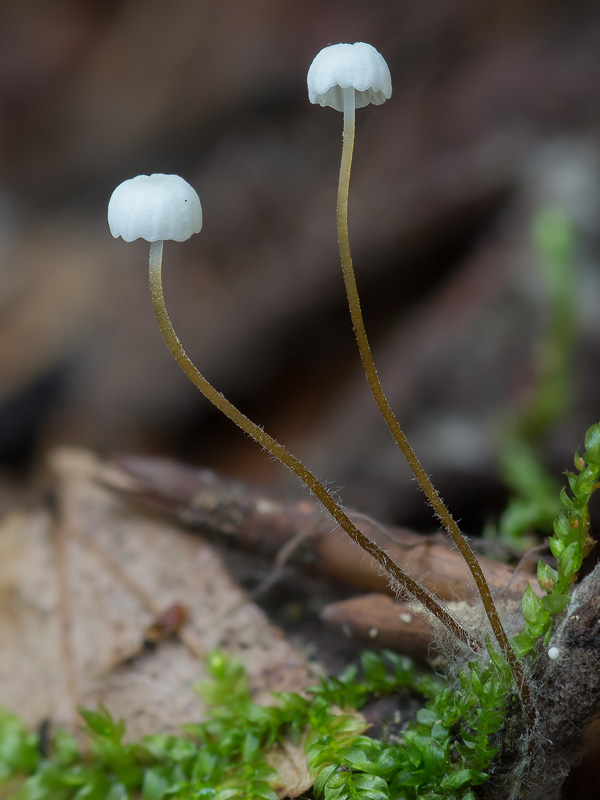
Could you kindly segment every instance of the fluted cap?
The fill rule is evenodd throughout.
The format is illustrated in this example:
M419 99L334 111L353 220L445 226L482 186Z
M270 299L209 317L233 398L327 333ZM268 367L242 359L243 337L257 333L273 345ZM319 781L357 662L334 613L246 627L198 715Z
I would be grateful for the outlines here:
M344 110L343 90L352 87L355 91L355 107L360 108L371 103L378 105L390 98L392 92L390 72L386 62L380 53L371 45L361 42L351 44L342 43L326 47L317 54L309 69L307 79L309 98L310 102L331 107L340 111Z
M108 221L111 233L116 238L120 236L128 242L141 238L149 242L164 240L184 241L202 229L202 210L199 198L196 192L187 182L177 175L154 174L149 176L141 175L123 182L114 191L108 204Z

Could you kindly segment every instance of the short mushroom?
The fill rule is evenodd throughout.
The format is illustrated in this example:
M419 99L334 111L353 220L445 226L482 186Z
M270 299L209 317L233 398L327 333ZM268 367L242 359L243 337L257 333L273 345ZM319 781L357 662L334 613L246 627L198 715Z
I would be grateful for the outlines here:
M112 235L130 241L141 238L150 242L149 274L150 288L155 315L164 339L173 357L184 373L208 400L266 450L298 476L307 487L319 500L349 537L370 554L390 576L398 591L408 592L427 608L461 640L472 647L477 644L468 633L450 614L437 598L413 579L382 549L361 532L327 488L294 456L282 445L246 416L209 382L188 357L174 329L165 305L161 277L163 242L166 238L182 242L202 228L202 211L198 196L193 188L178 176L156 174L149 176L140 176L124 182L115 189L108 205L108 221Z
M149 265L149 283L155 314L164 338L174 358L185 373L192 379L195 368L188 358L172 326L165 306L162 285L162 264L163 244L165 240L183 242L202 229L203 218L201 205L198 195L191 185L178 175L157 174L141 175L125 181L114 190L108 205L108 220L110 231L115 238L122 237L127 243L140 238L150 242ZM203 386L197 386L205 393Z
M195 190L182 178L176 175L154 174L149 176L141 175L123 182L114 191L110 199L108 209L108 221L112 235L116 238L120 236L128 242L141 238L151 243L167 240L182 242L190 238L192 234L200 232L202 225L202 210L199 198Z
M153 174L138 176L123 182L114 191L108 204L108 220L110 231L115 238L122 237L125 241L130 242L140 238L150 242L150 274L157 269L160 276L164 240L185 241L202 229L202 210L199 198L195 190L182 178L176 175Z

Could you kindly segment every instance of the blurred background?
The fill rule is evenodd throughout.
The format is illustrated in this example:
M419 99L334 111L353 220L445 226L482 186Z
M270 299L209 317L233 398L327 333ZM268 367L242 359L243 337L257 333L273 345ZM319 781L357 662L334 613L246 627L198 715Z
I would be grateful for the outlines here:
M148 244L111 239L106 222L107 201L116 184L139 173L178 172L198 190L204 208L204 230L186 243L165 245L165 294L175 326L190 356L213 383L341 492L346 503L385 519L429 529L434 525L368 393L350 327L337 254L335 211L342 119L340 113L308 104L305 74L316 52L331 42L367 40L385 56L392 74L393 96L387 104L359 111L350 203L350 236L365 318L383 385L413 445L466 529L475 533L505 501L497 476L497 451L511 418L529 405L539 376L540 343L552 326L552 305L532 237L532 222L547 208L566 216L573 230L574 339L565 366L569 391L563 409L538 441L548 465L560 473L599 412L600 6L591 0L510 0L493 4L464 0L76 0L4 0L0 8L0 506L9 507L49 450L58 444L80 444L108 455L121 452L167 455L269 487L295 488L295 481L207 405L170 359L154 320L146 280Z

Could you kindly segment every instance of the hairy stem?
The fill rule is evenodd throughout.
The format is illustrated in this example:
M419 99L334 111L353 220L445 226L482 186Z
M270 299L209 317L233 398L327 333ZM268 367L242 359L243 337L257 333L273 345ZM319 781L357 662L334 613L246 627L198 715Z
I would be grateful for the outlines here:
M276 440L241 412L208 382L187 356L170 320L164 301L161 276L163 242L159 241L150 244L149 274L150 290L155 313L161 332L172 355L184 373L208 400L259 444L298 476L352 540L373 558L392 578L394 588L413 597L424 606L460 640L473 649L479 649L480 643L465 630L435 596L421 586L398 565L387 553L360 531L333 497L314 475L294 456Z
M344 89L344 114L343 143L338 190L337 215L337 227L340 258L353 327L363 366L370 389L395 441L413 472L435 513L453 540L466 562L475 581L494 635L503 654L509 665L523 701L530 727L535 723L535 711L529 686L526 681L521 665L509 641L501 621L487 581L475 555L415 454L389 404L381 386L373 359L364 324L350 250L348 231L348 198L355 129L355 114L354 89Z

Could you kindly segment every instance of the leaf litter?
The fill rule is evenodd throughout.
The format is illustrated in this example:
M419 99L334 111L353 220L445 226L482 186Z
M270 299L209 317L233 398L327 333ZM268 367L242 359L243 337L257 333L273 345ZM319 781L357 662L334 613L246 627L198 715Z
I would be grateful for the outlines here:
M208 541L156 516L144 515L105 482L109 472L112 485L129 478L87 451L60 448L48 459L54 497L47 507L9 514L0 527L0 705L19 714L28 726L59 725L74 730L80 725L77 707L94 708L101 704L127 724L128 739L162 731L178 731L181 725L201 719L205 709L192 684L208 676L202 661L216 647L239 658L246 667L255 702L272 703L271 691L300 691L313 682L305 659L232 579L221 557ZM280 776L279 796L295 796L311 786L302 749L283 741L270 754ZM172 614L177 608L178 622L152 645L143 642L147 632Z

